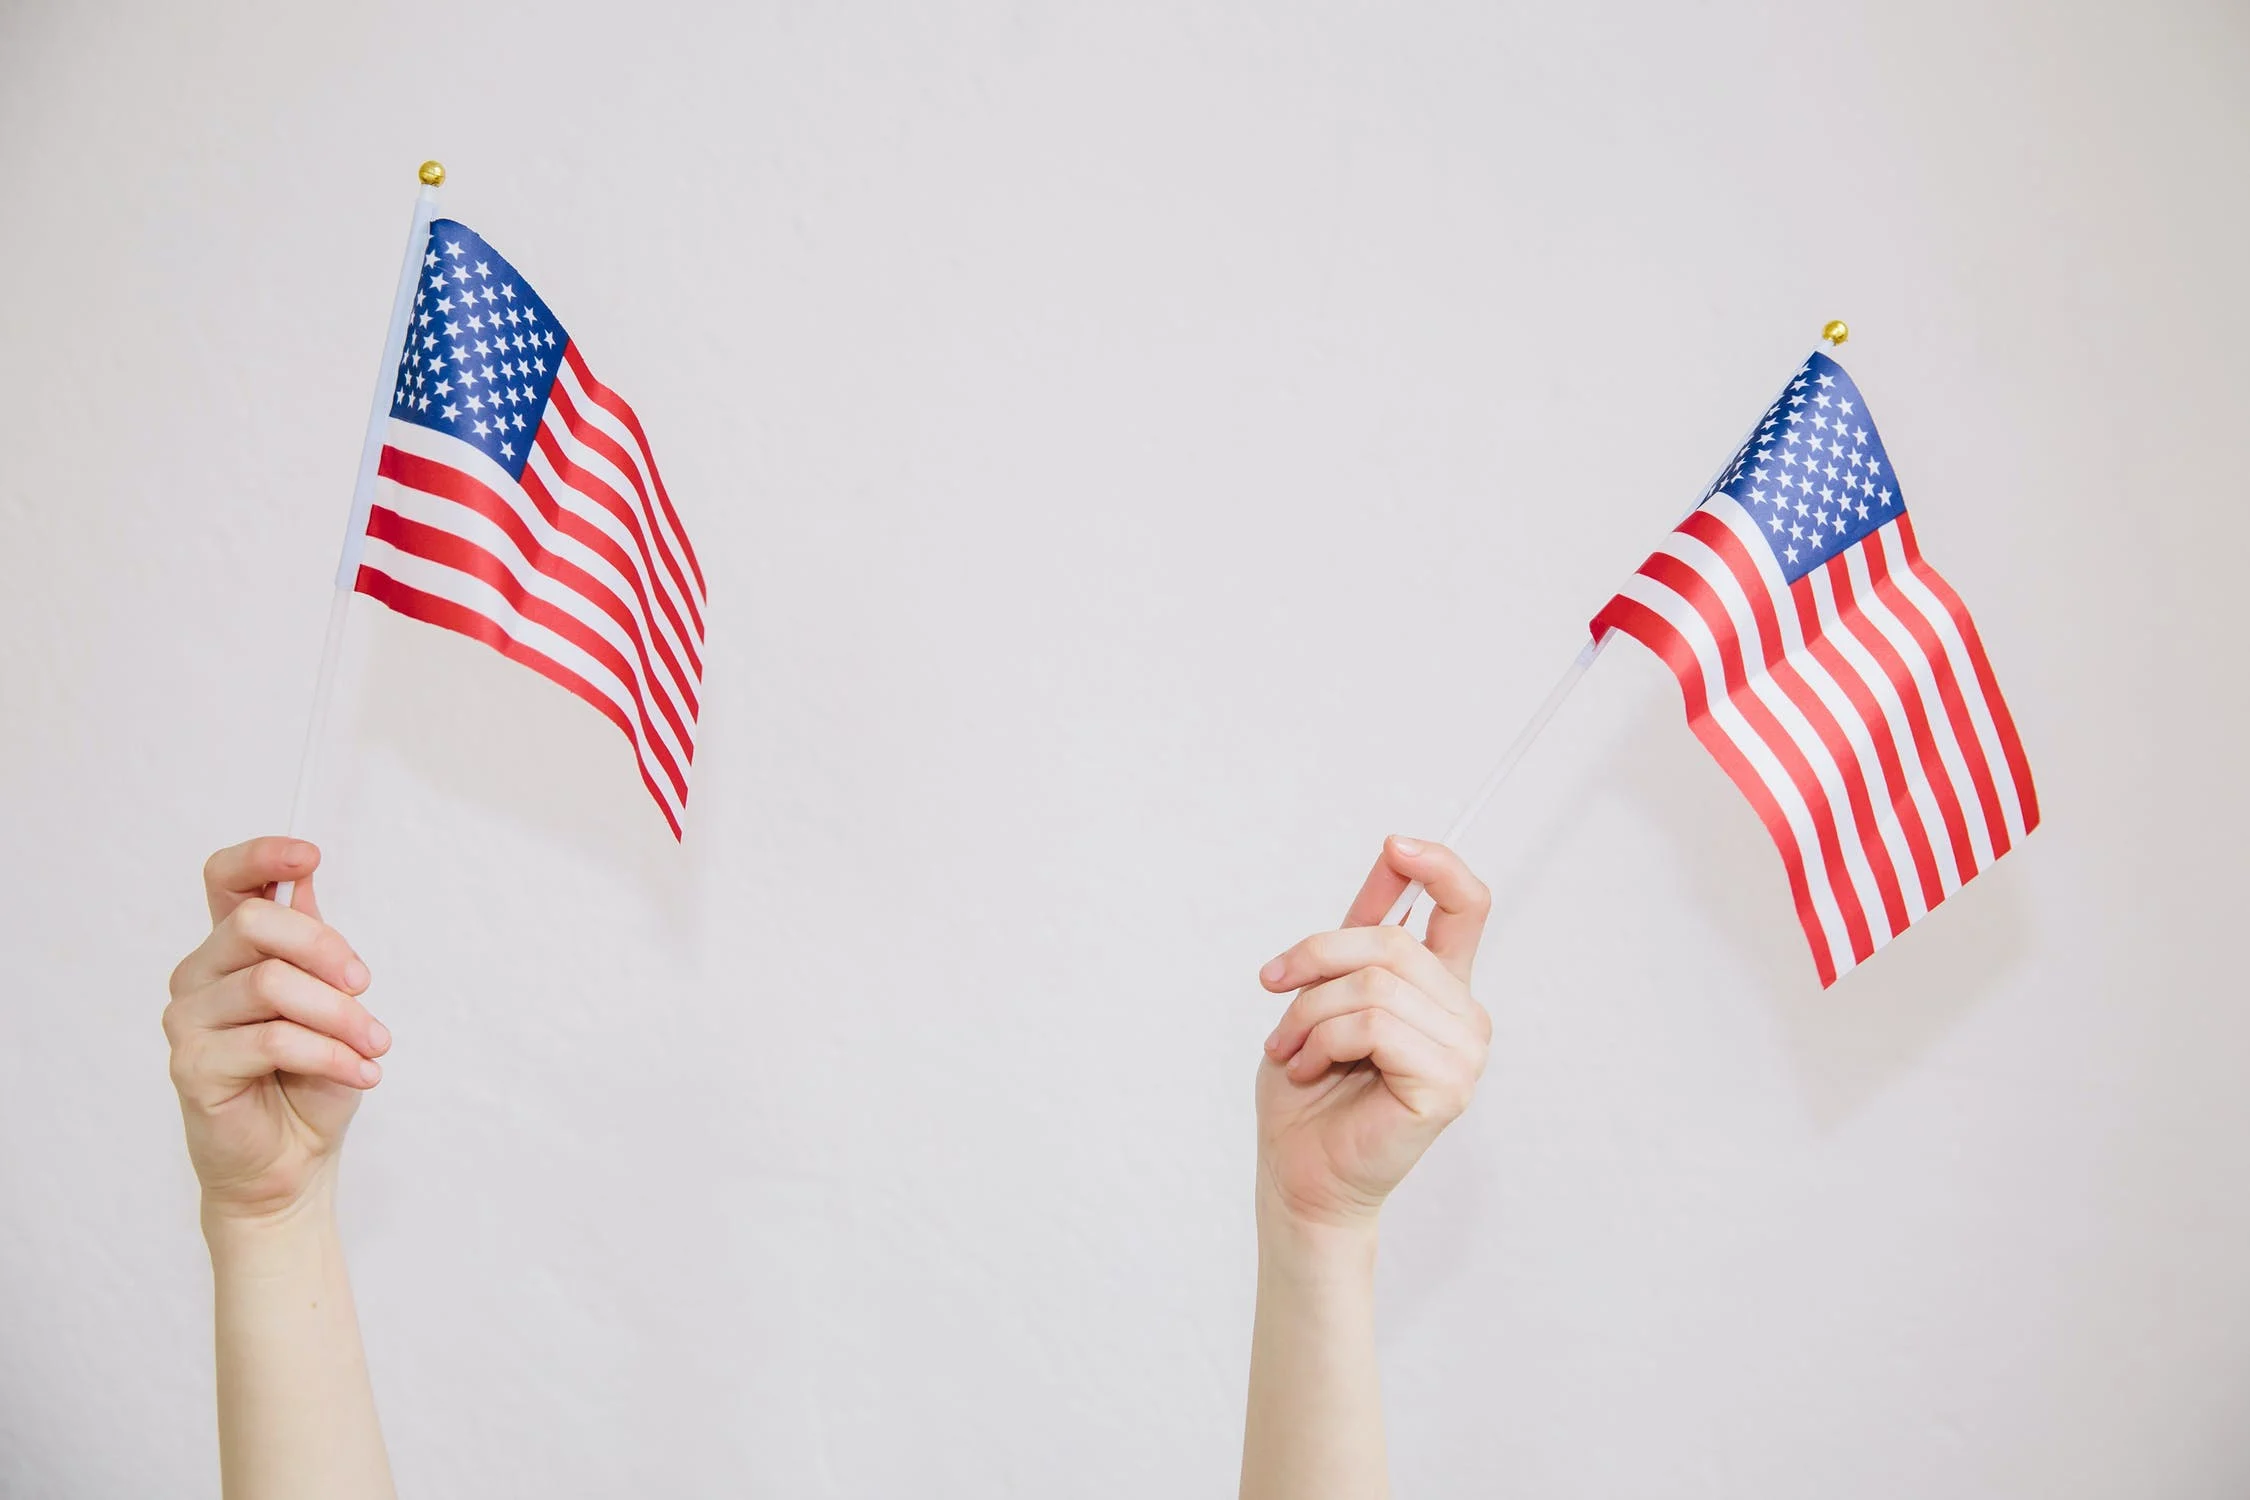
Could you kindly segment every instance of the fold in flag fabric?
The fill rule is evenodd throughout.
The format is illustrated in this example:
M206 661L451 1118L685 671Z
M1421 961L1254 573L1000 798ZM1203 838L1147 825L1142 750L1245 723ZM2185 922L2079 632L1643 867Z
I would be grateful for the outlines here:
M706 600L703 574L655 463L643 425L629 404L595 377L578 345L520 273L466 225L440 218L431 224L353 588L398 612L476 639L558 683L604 714L632 743L642 780L678 839L694 748Z
M1653 650L1678 678L1691 728L1759 814L1777 847L1824 989L2020 842L2040 820L2032 773L1977 630L1959 595L1923 558L1888 454L1855 384L1834 359L1815 351L1703 499L1592 622L1596 636L1616 628Z

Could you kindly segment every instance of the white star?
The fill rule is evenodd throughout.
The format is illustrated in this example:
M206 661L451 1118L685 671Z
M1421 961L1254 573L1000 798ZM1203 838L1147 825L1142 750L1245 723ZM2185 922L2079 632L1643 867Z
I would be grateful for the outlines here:
M505 458L512 459L514 452L512 444L506 443L502 443L500 450L501 455Z
M555 343L555 335L551 332L547 332L544 337L546 346L550 348L554 347Z
M1886 486L1881 490L1880 495L1881 504L1887 508L1892 502L1892 491Z
M1842 413L1848 416L1853 410L1853 403L1848 399L1840 399L1839 403L1839 407Z
M431 320L431 314L425 310L417 316L416 321L417 326L426 328Z
M1880 461L1870 457L1867 464L1868 470L1871 474L1879 474L1882 468Z
M1824 392L1815 396L1814 400L1816 404L1824 408L1831 404L1830 399Z
M1857 506L1857 514L1859 519L1863 521L1868 519L1870 513L1866 504L1863 502Z
M1768 504L1769 498L1766 491L1762 489L1754 489L1751 498L1753 504Z
M458 420L460 413L459 407L449 403L441 410L441 416L444 420L451 421Z
M472 412L481 412L484 408L484 402L482 398L472 394L467 399L467 405Z
M438 396L442 398L450 395L451 385L450 381L441 381L433 388Z
M1864 428L1856 428L1854 432L1855 442L1860 445L1864 445L1867 440L1868 434Z
M435 267L438 263L438 259L437 254L433 251L429 251L424 258L424 263L426 267Z
M1792 565L1796 564L1799 560L1799 554L1795 546L1785 548L1785 557L1787 562Z
M489 278L491 273L488 262L478 261L475 266L477 274L482 278Z
M1816 526L1827 525L1829 518L1827 512L1824 508L1814 512L1813 519Z
M1832 479L1838 478L1840 472L1833 463L1825 466L1825 476Z
M484 301L489 304L496 300L494 292L491 287L487 286L482 291L482 296ZM497 315L495 314L494 320L497 324Z
M430 404L430 399L426 394L418 398L417 405L417 409L421 411L427 411Z
M521 431L525 429L526 425L524 418L520 413L512 413L511 417L515 430Z
M1847 528L1846 517L1840 511L1832 523L1835 531L1841 535Z
M449 257L460 257L463 252L458 242L447 242L446 253Z
M479 420L474 423L474 430L479 438L487 438L491 435L489 427L485 421Z
M1780 454L1783 464L1786 466L1794 467L1797 461L1795 455L1785 450Z
M1829 444L1829 451L1832 457L1841 457L1844 451L1840 444L1834 443Z
M492 367L488 364L482 367L480 371L481 376L488 384L494 382L496 377Z
M533 362L534 369L543 376L546 371L546 367L543 360L535 359Z
M1778 511L1771 519L1770 524L1772 530L1778 535L1783 529L1784 523Z
M502 295L511 303L514 301L515 295L512 284L504 284L502 290ZM512 322L514 317L512 310L510 316Z
M476 352L479 357L488 357L491 351L488 341L479 339L475 341L474 346ZM491 379L489 368L486 372L486 379ZM476 325L472 319L472 327Z
M1817 377L1820 385L1824 390L1834 385L1835 381L1834 375L1823 374Z

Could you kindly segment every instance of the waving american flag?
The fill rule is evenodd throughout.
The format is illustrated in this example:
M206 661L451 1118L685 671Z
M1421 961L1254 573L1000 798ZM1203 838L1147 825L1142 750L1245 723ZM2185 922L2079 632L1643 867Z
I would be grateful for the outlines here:
M1824 988L1921 917L2027 835L2040 819L2031 770L1975 625L1957 593L1923 558L1890 460L1858 389L1835 359L1814 352L1704 498L1593 621L1596 636L1615 628L1657 652L1679 680L1691 728L1758 812L1778 848Z
M705 600L704 578L632 407L599 381L551 309L514 267L464 224L439 218L429 226L377 474L350 586L396 611L476 639L560 684L608 717L632 742L642 779L675 835L680 836L697 717Z

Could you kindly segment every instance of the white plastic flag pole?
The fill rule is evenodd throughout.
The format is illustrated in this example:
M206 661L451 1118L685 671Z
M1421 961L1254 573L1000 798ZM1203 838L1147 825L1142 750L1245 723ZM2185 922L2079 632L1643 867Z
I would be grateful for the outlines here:
M1463 837L1603 650L1610 633L1605 631L1600 637L1590 637L1530 719L1501 756L1484 781L1440 840L1450 848ZM1425 890L1421 881L1409 884L1383 919L1384 926L1403 922Z
M1606 645L1610 631L1589 640L1440 840L1448 847L1456 847ZM1424 893L1423 883L1413 882L1400 895L1383 919L1383 925L1396 925L1406 921L1414 905ZM1726 476L1730 467L1760 429L1755 421L1735 452L1714 474L1686 515L1693 513ZM1821 339L1838 348L1850 337L1847 323L1832 319L1822 330ZM1786 395L1790 384L1785 383L1780 395Z
M418 170L420 186L385 342L337 574L308 725L286 830L292 838L303 835L349 613L349 606L377 476L383 437L397 381L429 228L445 173L441 163L427 160ZM279 882L274 899L283 906L292 905L295 881Z

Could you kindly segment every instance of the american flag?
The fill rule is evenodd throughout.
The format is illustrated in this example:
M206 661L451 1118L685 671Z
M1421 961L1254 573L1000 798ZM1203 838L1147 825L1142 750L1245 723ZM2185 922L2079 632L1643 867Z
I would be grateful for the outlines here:
M1812 353L1704 498L1592 622L1596 636L1616 628L1657 652L1679 680L1691 728L1759 813L1776 845L1824 988L1869 956L2019 842L2039 821L2036 793L2021 743L1973 621L1958 594L1922 557L1889 456L1856 386L1835 359Z
M642 779L677 839L680 834L694 745L703 637L704 577L658 471L642 424L626 401L595 378L581 351L529 283L479 236L457 221L438 219L430 227L352 587L398 612L476 639L560 684L608 717L632 741Z

